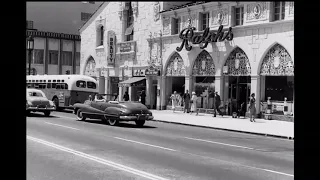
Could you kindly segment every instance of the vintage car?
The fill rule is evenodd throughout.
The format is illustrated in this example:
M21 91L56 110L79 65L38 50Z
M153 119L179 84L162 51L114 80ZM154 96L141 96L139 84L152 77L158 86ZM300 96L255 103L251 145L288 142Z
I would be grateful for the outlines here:
M53 102L53 101L48 100L44 93L40 90L36 89L29 89L29 88L25 91L27 92L26 107L26 112L28 116L30 113L31 112L43 112L45 116L50 116L51 111L54 111L56 108L54 103Z
M112 126L116 125L121 121L135 121L137 126L143 126L147 120L153 120L152 112L144 105L139 102L125 101L127 102L111 101L105 100L104 102L92 100L92 101L88 100L83 103L78 103L74 104L74 114L76 114L78 120L82 121L87 118L96 119L100 119L105 122Z

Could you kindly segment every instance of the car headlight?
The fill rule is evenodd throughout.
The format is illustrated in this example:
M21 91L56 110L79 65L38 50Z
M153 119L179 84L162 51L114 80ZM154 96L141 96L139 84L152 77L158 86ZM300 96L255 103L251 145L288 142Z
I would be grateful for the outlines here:
M50 106L56 107L55 106L55 105L53 101L49 101Z
M32 103L31 102L27 100L26 103L27 106L32 106Z

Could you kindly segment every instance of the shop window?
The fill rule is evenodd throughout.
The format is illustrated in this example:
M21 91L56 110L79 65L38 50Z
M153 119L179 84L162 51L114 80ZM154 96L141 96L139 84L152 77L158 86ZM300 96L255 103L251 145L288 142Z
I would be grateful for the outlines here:
M49 64L53 64L56 65L58 64L58 51L54 50L49 50Z
M209 13L207 12L205 13L200 13L199 16L199 24L200 28L198 28L202 31L208 27L209 27Z
M43 64L44 60L44 50L42 49L34 49L34 55L33 59L34 59L33 63L36 64Z
M274 21L283 20L285 17L285 2L280 2L280 1L278 2L274 2L274 9L273 7L274 15L273 19Z
M71 66L72 66L72 52L67 51L63 51L62 54L62 65Z
M76 52L75 55L76 66L80 66L80 52Z
M181 33L180 32L180 30L181 18L172 18L172 26L171 30L172 28L172 33L171 34L173 35Z
M271 100L274 101L284 101L285 96L286 97L288 102L293 100L294 86L294 77L292 76L266 76L265 85L265 101L267 101L268 97L271 97Z
M237 26L243 25L244 13L244 8L243 6L241 7L234 7L234 25Z

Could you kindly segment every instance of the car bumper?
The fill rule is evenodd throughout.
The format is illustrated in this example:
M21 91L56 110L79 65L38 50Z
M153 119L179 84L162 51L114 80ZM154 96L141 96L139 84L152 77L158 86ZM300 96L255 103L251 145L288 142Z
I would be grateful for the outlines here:
M138 120L153 120L154 117L152 116L142 116L144 117L140 116L120 116L119 119L122 120L128 121L132 121L135 120L133 121Z
M54 111L55 109L55 107L48 107L44 108L32 107L27 107L26 110L33 111Z

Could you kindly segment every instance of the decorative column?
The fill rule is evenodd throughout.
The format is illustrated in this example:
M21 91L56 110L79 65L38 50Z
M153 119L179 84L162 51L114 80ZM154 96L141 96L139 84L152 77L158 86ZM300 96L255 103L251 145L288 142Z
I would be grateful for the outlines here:
M261 92L260 97L261 97L260 100L263 101L265 100L265 84L266 76L260 76L260 94Z
M161 98L160 102L161 110L166 110L167 101L166 100L166 96L167 98L166 93L166 76L161 76L162 81L161 79L160 95L160 100Z
M146 106L149 108L151 108L151 94L152 82L152 78L150 76L146 76Z
M215 92L219 92L217 93L219 94L221 99L222 99L223 102L224 100L224 98L225 94L223 90L224 90L224 76L215 76L215 82L214 80L215 86Z
M109 76L105 76L104 79L105 77L105 94L110 94L110 91L111 85Z
M123 85L120 85L119 88L118 99L119 101L123 101L123 97L122 99L123 95L123 87L124 89Z
M185 91L188 90L190 94L192 92L193 88L193 77L191 76L186 76L185 79Z
M156 104L157 102L156 107L157 110L161 110L161 91L162 87L161 89L162 81L162 76L157 76L157 85L156 89L157 87L157 90L156 99L157 97Z
M132 96L133 96L132 92L132 88L131 84L128 88L129 100L130 101L134 100L133 99Z
M259 114L260 112L260 101L261 97L260 90L260 76L256 75L255 76L251 76L251 89L250 96L253 93L255 93L256 105L256 114Z

